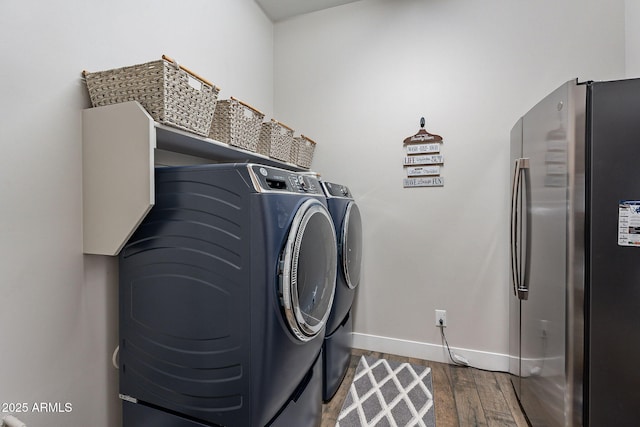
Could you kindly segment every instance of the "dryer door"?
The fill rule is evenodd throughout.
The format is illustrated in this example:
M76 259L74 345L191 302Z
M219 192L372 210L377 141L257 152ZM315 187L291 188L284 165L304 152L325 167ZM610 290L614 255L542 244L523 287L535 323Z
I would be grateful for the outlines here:
M362 251L362 226L360 212L355 202L350 202L347 207L343 223L341 239L341 259L343 271L346 282L350 289L354 289L360 282Z
M337 251L335 230L329 213L323 204L313 198L303 203L295 215L281 259L282 263L281 295L286 319L290 329L299 340L308 341L317 336L322 330L330 313L335 291L335 284L337 264Z

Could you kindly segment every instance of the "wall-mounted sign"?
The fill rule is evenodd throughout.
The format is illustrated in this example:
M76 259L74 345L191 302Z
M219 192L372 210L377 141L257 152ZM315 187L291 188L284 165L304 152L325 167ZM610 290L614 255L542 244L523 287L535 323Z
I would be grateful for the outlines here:
M437 140L438 135L434 135L429 133L425 131L426 132L419 132L416 134L410 137L406 138L404 142L407 143L416 143L433 141Z
M420 154L439 153L440 149L440 143L431 143L429 144L425 144L407 145L406 150L407 154L411 155L416 154Z
M440 187L444 186L444 178L439 176L434 177L409 178L403 179L403 185L405 188L416 187Z
M444 165L444 157L440 153L443 140L441 136L427 132L424 128L425 126L425 120L423 116L420 120L420 130L415 135L405 138L403 142L406 152L403 162L407 176L403 181L404 188L413 187L440 187L444 185L444 180L440 175L441 165Z
M404 159L404 166L411 165L436 165L444 163L444 159L443 155L418 155L414 156L406 156Z
M406 167L407 176L410 177L415 176L436 175L440 175L440 166L418 166L414 167Z

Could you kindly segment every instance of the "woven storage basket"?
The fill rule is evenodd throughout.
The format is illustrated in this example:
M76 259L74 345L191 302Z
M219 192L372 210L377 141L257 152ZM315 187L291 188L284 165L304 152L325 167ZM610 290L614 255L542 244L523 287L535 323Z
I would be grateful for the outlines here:
M238 147L251 151L256 151L258 144L262 122L264 118L264 113L243 102L232 97L228 100L221 100L217 103L209 135L210 138Z
M157 122L190 131L203 136L208 136L216 105L219 88L176 62L164 54L161 60L99 72L83 72L92 104L95 107L130 101L138 101L153 118Z
M298 137L294 137L292 141L291 146L289 158L289 162L293 164L297 164L298 155L299 151L299 146L300 144L298 140Z
M268 157L270 156L271 142L271 138L265 137L262 136L262 125L261 125L256 152L263 155Z
M272 118L271 121L263 123L260 135L261 144L269 144L269 157L286 162L290 162L290 156L294 130Z
M292 158L292 162L301 167L309 169L311 165L316 144L313 140L303 135L298 136L300 137L295 137L294 139L292 152L295 151L296 155L295 159Z

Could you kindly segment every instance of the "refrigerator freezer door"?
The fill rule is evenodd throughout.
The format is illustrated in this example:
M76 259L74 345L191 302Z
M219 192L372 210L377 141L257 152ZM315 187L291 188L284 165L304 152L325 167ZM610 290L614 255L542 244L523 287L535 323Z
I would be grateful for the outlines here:
M527 237L530 254L526 267L525 279L528 283L528 299L521 303L521 387L520 400L530 421L533 426L565 426L566 366L566 323L567 235L568 221L567 210L569 138L573 137L573 119L567 114L573 101L569 99L570 86L575 86L574 82L563 85L539 103L523 117L523 157L529 159L530 201L527 206L531 230Z

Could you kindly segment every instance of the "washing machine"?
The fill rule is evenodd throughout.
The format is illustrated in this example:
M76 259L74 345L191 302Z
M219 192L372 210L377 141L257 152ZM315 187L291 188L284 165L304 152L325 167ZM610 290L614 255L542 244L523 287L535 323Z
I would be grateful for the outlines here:
M155 174L155 205L120 253L120 325L120 392L123 403L123 426L130 427L271 426L318 426L321 419L322 391L322 348L326 324L334 299L337 258L336 234L321 185L315 178L276 168L252 164L215 164L193 166L157 168Z
M337 391L348 369L351 355L353 326L351 309L355 295L356 289L360 282L362 251L362 224L360 212L352 195L347 186L324 181L320 181L328 201L328 208L332 218L338 241L338 254L336 286L334 301L327 323L323 349L323 401L329 401Z

